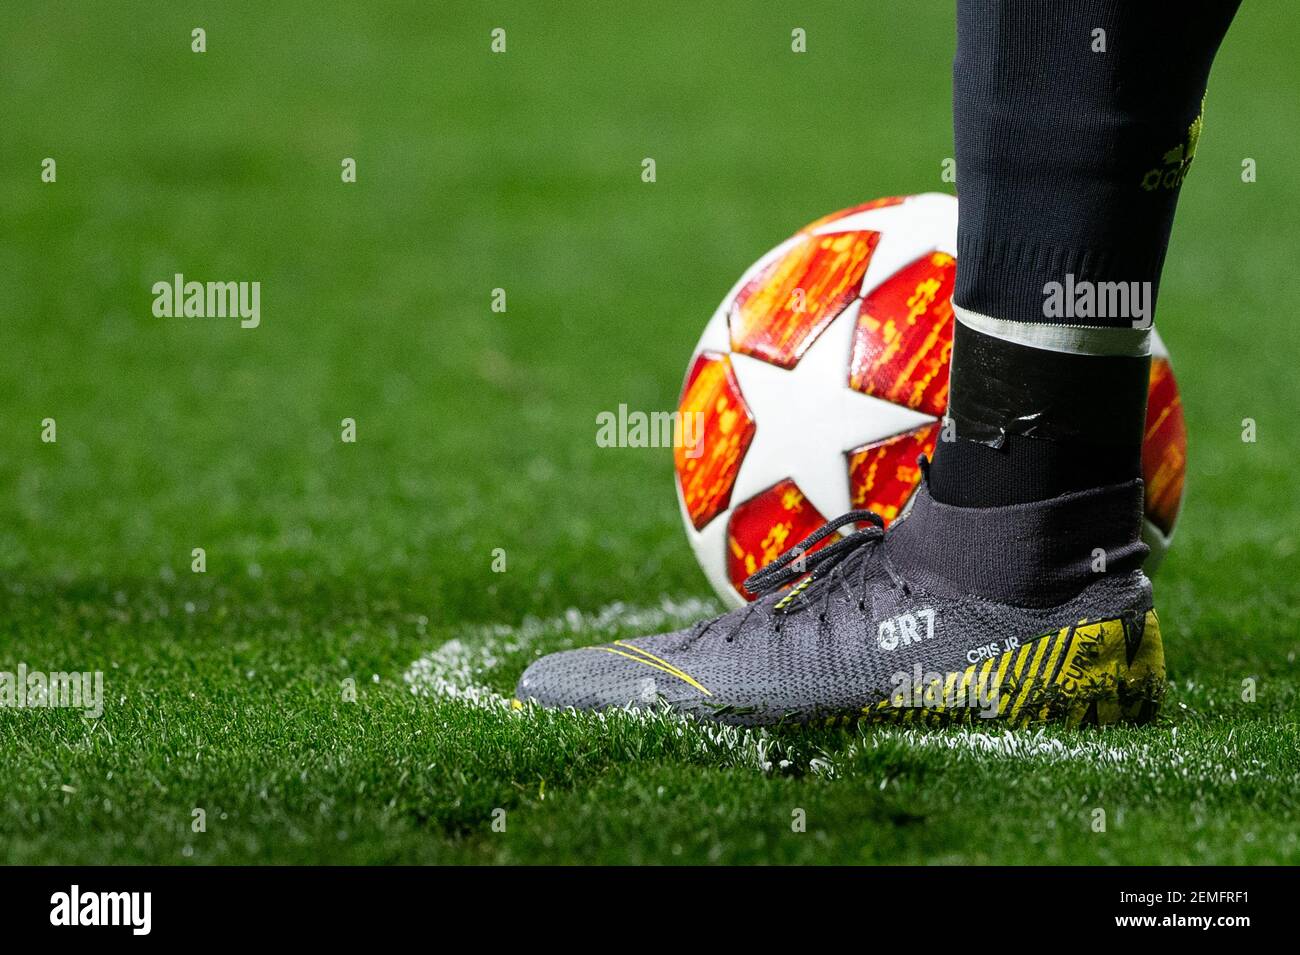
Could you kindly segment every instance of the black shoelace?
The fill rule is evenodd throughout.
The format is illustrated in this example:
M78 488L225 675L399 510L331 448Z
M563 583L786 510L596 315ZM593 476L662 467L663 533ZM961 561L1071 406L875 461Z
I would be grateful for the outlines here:
M854 510L827 522L806 538L745 580L744 585L756 598L729 631L726 640L731 643L759 607L762 599L803 578L793 590L771 607L775 632L780 633L779 617L810 605L815 594L820 591L822 599L818 623L825 623L830 598L841 590L863 612L866 608L862 597L871 563L862 559L856 596L840 571L847 559L884 539L884 519L871 510ZM818 550L810 550L846 525L869 525ZM886 557L882 563L893 584L907 594L909 588ZM697 626L696 637L704 636L719 618Z
M775 560L746 579L743 586L759 598L769 595L807 575L805 585L776 604L776 609L783 609L793 603L813 582L824 576L862 546L882 539L884 535L884 519L871 510L854 510L827 522L797 545L789 549ZM819 543L845 526L864 522L869 525L819 550L811 550Z

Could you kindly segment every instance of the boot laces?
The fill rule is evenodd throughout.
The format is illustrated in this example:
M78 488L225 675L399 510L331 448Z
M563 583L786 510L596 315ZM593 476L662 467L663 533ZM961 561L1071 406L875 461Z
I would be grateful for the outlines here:
M771 606L769 621L776 634L781 632L781 617L820 602L819 628L825 625L831 598L841 592L863 612L866 608L862 596L872 561L860 560L856 594L845 578L849 558L861 554L884 538L884 519L871 510L853 510L827 522L798 544L744 581L744 588L755 595L755 600L729 629L725 640L732 642L766 598L792 584L797 586ZM909 588L887 557L882 555L882 564L892 583L906 594ZM817 550L811 550L843 527L860 524L865 526ZM695 637L703 637L721 617L695 627Z

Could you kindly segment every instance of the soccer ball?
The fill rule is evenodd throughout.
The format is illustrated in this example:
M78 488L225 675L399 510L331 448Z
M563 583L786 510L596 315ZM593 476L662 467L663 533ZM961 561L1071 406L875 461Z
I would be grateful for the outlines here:
M957 200L950 195L928 194L877 200L821 218L763 256L736 283L708 323L688 367L678 411L702 424L694 444L678 440L674 453L677 494L686 531L701 566L719 596L733 606L752 598L742 582L829 519L855 508L873 509L889 523L904 509L920 477L917 456L933 454L947 404L953 314L950 300L956 272ZM1143 460L1146 488L1144 536L1152 551L1145 569L1153 571L1169 545L1180 505L1185 470L1186 434L1178 390L1164 346L1155 335Z

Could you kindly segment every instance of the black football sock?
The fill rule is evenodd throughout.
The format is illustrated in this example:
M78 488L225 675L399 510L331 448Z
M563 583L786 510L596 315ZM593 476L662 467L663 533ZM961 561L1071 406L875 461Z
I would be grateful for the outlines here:
M1204 92L1212 61L1239 0L1191 0L1175 7L1136 0L958 0L958 43L954 69L954 115L959 207L958 270L954 300L956 314L948 425L935 453L930 485L936 501L959 506L993 506L1038 500L1139 477L1149 357L1147 340L1177 198L1199 140Z

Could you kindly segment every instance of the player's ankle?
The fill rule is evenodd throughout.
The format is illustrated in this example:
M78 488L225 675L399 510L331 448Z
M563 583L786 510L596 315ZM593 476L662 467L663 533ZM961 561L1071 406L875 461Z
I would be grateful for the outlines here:
M985 508L1052 499L1068 493L1130 482L1140 475L1140 449L1119 449L1078 440L1068 442L1041 440L1009 433L997 445L962 438L937 442L930 474L930 491L937 502L960 507Z
M936 500L923 479L905 516L893 524L886 539L888 554L904 577L934 593L949 597L971 596L1021 607L1054 607L1066 602L1103 577L1128 576L1139 570L1149 551L1141 536L1143 489L1141 480L1135 480L1071 492L1046 500L980 508L954 506Z

